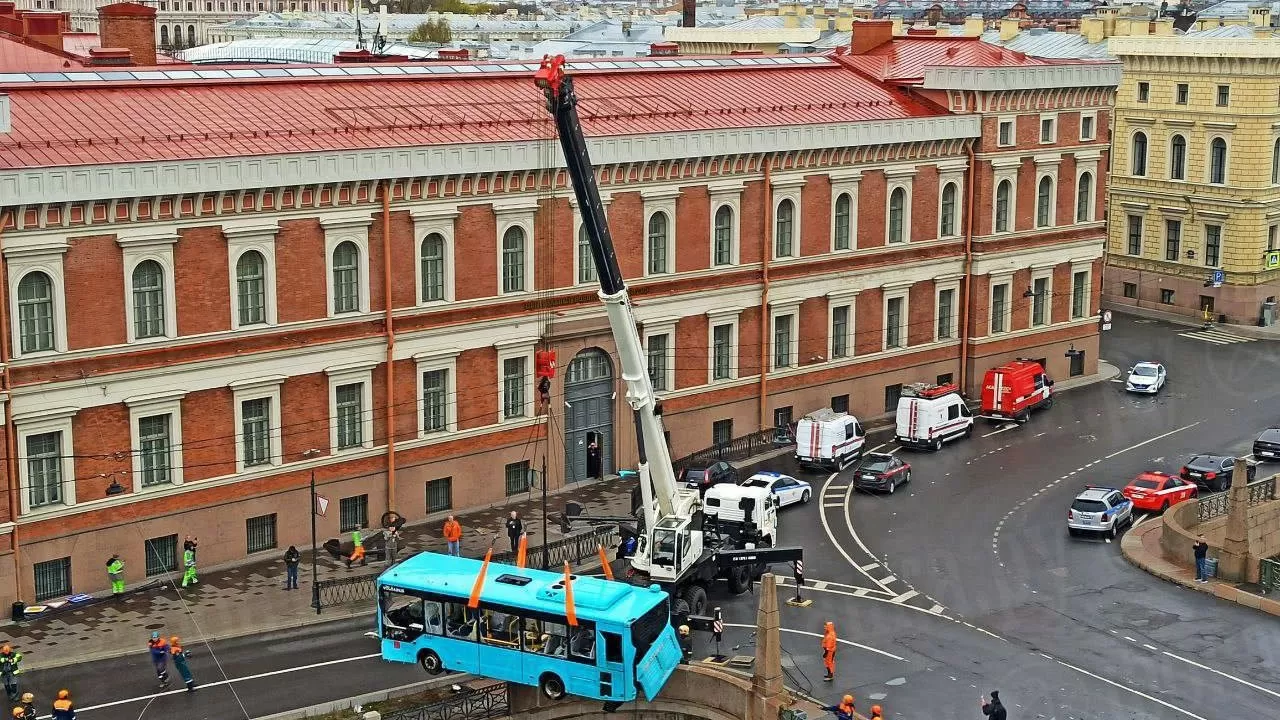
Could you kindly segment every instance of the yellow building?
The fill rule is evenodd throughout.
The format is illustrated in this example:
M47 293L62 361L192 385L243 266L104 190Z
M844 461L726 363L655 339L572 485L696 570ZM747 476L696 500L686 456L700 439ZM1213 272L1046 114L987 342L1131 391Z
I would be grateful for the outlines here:
M1194 34L1176 37L1118 37L1110 39L1110 52L1125 64L1114 113L1112 170L1110 176L1108 262L1103 291L1104 301L1199 317L1208 309L1215 320L1255 325L1263 314L1264 304L1280 293L1280 205L1280 96L1276 80L1280 73L1280 40L1246 37L1198 37Z

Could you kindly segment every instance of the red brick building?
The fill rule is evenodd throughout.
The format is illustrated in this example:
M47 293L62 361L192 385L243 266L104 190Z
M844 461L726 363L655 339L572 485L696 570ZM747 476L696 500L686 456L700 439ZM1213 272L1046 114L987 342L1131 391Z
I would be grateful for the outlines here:
M606 473L634 462L634 438L617 384L618 367L547 118L527 64L210 69L112 75L0 76L0 175L6 451L0 533L0 604L100 589L104 559L116 551L129 563L131 582L163 568L178 534L197 534L206 565L307 544L307 482L312 472L332 505L319 530L323 539L354 523L375 523L388 507L416 520L526 492L525 470L548 458L552 486L583 479L588 439L600 440ZM1118 66L1033 60L968 39L888 38L888 22L857 25L852 54L574 62L586 126L623 272L630 283L676 456L832 404L868 418L886 412L902 383L951 377L972 386L987 367L1017 355L1043 357L1054 375L1068 376L1067 347L1086 351L1079 373L1094 372L1109 101ZM560 365L547 405L535 396L534 351L556 350ZM1086 172L1092 183L1077 214L1077 185Z

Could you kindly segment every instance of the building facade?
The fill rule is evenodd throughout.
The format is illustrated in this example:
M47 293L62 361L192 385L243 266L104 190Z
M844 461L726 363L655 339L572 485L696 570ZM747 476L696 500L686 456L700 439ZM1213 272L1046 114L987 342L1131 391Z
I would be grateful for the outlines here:
M1124 62L1124 76L1116 101L1114 170L1111 183L1106 301L1234 323L1259 323L1265 304L1280 294L1280 194L1280 109L1273 76L1280 71L1280 43L1273 39L1202 37L1199 33L1176 38L1112 38L1110 51Z
M44 599L102 587L101 559L118 552L132 567L163 574L182 533L200 536L202 561L215 565L306 543L309 476L332 503L319 528L323 539L394 510L415 521L529 492L528 473L546 459L552 487L583 479L588 441L599 441L606 473L635 463L615 353L567 182L531 75L535 65L467 66L483 80L441 77L455 64L426 75L407 65L289 77L246 68L232 78L155 75L133 80L12 79L0 85L3 288L7 492L0 507L0 602ZM1105 184L1105 117L1115 65L1055 65L987 51L973 38L952 52L918 38L898 48L905 67L944 57L951 65L912 79L890 64L881 81L869 78L854 56L894 42L886 24L870 24L854 54L700 61L673 58L574 64L598 177L676 456L831 406L870 418L892 409L904 382L957 380L973 388L986 368L1015 356L1043 357L1055 377L1095 372L1102 194L1085 193L1087 213L1077 213L1075 186L1084 171ZM560 366L547 398L536 392L535 352L556 351ZM95 108L95 124L52 129L34 119L78 116L70 108ZM1064 355L1070 348L1088 351L1075 366Z

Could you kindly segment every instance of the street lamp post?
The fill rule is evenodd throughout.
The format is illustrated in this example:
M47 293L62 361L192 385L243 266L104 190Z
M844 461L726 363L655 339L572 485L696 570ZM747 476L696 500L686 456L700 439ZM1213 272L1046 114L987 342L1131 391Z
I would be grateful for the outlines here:
M547 570L549 567L549 548L547 506L548 497L547 482L547 464L545 452L542 461L542 560L542 569Z
M312 606L315 610L317 615L321 615L321 607L318 583L318 552L319 548L317 540L317 498L314 467L310 471L309 495L312 549ZM310 449L303 453L303 457L310 458L320 453L319 449Z

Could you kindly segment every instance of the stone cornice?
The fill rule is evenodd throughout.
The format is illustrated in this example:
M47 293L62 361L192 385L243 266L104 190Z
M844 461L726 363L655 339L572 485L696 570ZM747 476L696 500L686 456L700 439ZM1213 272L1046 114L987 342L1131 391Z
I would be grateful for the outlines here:
M1032 88L1041 89L1087 87L1114 87L1119 85L1122 66L1119 62L1107 63L1100 62L1062 65L1019 67L976 68L968 67L925 67L923 88L929 89L981 91L1017 91Z

